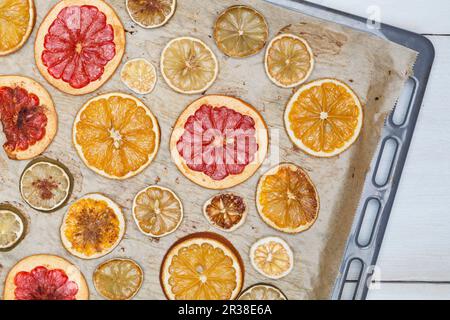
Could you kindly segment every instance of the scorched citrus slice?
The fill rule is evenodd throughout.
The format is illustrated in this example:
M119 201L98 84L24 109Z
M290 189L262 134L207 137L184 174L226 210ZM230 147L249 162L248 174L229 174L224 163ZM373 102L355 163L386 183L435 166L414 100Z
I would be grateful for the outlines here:
M170 146L172 157L181 172L192 181L201 186L212 189L226 189L237 185L249 179L258 169L265 159L268 148L268 135L266 123L258 111L250 105L234 97L215 95L201 97L189 105L177 120L171 137Z
M256 10L250 7L242 5L239 5L230 7L220 14L216 21L214 31L214 37L218 47L225 54L231 57L238 58L244 58L255 54L261 51L264 47L268 38L269 33L267 23L264 17Z
M256 198L258 212L263 220L270 226L280 231L288 233L300 233L310 228L316 222L319 212L319 197L316 189L306 172L299 167L293 164L286 163L278 166L270 170L262 176L258 184Z
M14 208L10 208L6 205L0 205L0 252L9 251L16 247L23 238L25 234L26 225L26 221L21 212Z
M248 208L244 200L241 196L231 193L223 193L225 194L220 194L213 197L206 202L203 208L204 215L210 224L223 231L228 232L234 231L242 225L245 221L247 216Z
M170 234L177 230L181 223L183 218L183 207L181 201L178 197L172 190L158 186L150 186L137 194L133 202L133 207L132 209L133 217L140 231L146 235L153 237L162 237Z
M125 232L125 221L120 207L110 199L100 194L88 194L73 203L69 208L64 218L61 228L61 239L64 246L70 253L77 257L84 259L95 259L103 256L111 252L119 243L122 239Z
M160 141L160 130L157 120L149 109L138 99L130 95L115 92L98 96L88 101L80 110L75 120L73 128L73 141L76 149L83 162L93 171L105 177L112 179L123 180L137 175L150 165L158 152Z
M155 28L160 27L166 24L171 18L175 12L176 6L176 0L127 0L126 5L128 12L133 21L139 25L144 28Z
M218 234L210 233L196 233L183 238L178 241L169 249L161 265L160 278L162 289L167 298L171 300L233 300L240 294L244 280L244 268L242 260L238 252L230 242Z
M285 126L290 138L300 149L309 154L318 157L332 157L340 154L348 149L359 137L363 124L363 110L360 100L351 88L343 82L332 79L321 79L302 86L292 97L288 103L285 113Z
M38 69L47 81L58 89L66 93L74 95L82 95L95 91L109 79L120 64L125 48L125 32L120 20L114 11L106 1L98 0L62 0L52 8L43 21L37 33L35 44L35 58Z
M48 92L40 84L29 78L18 76L0 76L0 119L3 126L3 131L6 137L6 142L3 146L9 158L17 160L25 160L30 159L44 152L55 137L57 131L58 121L56 111L52 100Z
M77 267L63 258L52 255L34 255L25 258L18 262L9 272L6 279L4 289L4 300L89 300L89 290L85 279L83 275Z
M244 290L239 297L238 300L262 301L273 300L271 301L278 300L287 300L286 296L285 296L281 290L276 287L272 285L266 284L256 284Z
M148 61L144 59L134 59L127 62L122 69L121 74L121 79L124 84L133 91L138 94L147 94L153 91L156 84L157 77L155 67Z
M294 262L293 253L288 244L280 238L276 237L267 237L256 242L250 249L250 260L253 266L258 272L267 277L273 279L279 279L285 277L292 271Z

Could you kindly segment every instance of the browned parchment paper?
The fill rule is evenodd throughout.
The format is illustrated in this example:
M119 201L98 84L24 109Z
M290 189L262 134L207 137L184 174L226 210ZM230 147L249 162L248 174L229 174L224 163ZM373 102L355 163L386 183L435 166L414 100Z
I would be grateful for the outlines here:
M416 53L376 37L271 5L261 0L179 0L175 16L165 27L155 30L142 29L132 23L125 9L125 0L110 0L110 4L117 10L127 30L127 48L124 62L132 58L145 57L158 67L161 52L166 43L174 37L186 35L198 37L209 44L219 59L221 71L217 81L207 92L233 95L244 99L260 110L270 127L272 135L270 158L261 170L247 182L233 189L245 196L250 207L249 216L245 225L231 234L224 234L237 247L246 265L245 287L260 282L270 282L281 288L289 299L325 299L329 297L335 280L368 168L379 139L386 115L390 112L415 61ZM80 97L73 97L59 92L46 83L36 68L33 57L33 45L37 27L56 0L35 0L38 14L35 30L25 47L17 53L0 59L0 74L22 74L38 80L48 89L53 97L58 111L60 128L57 137L45 155L59 160L66 164L75 176L76 183L72 200L90 192L102 192L114 199L123 207L127 222L127 232L121 244L108 256L92 261L83 261L68 254L60 243L59 229L66 207L52 214L38 213L24 204L18 191L19 176L27 163L8 160L4 152L0 152L0 202L12 202L26 213L30 221L29 233L21 244L9 253L0 253L0 291L9 269L20 259L31 254L46 253L61 255L78 265L88 280L92 299L100 298L92 283L92 274L97 264L114 257L128 257L136 260L144 269L145 281L136 299L164 299L159 282L159 269L164 253L176 239L197 231L217 231L204 219L201 210L203 204L215 192L200 188L181 175L171 161L168 145L171 127L187 104L197 97L178 94L169 89L160 75L154 93L141 97L158 118L162 131L161 149L155 161L143 174L124 182L110 181L93 173L82 164L71 143L71 127L78 109L92 96L111 91L129 91L120 81L118 71L106 85L93 94ZM219 52L212 38L212 28L216 15L227 7L235 4L248 4L260 10L268 20L271 38L282 30L302 34L312 45L317 63L311 79L330 77L341 79L351 85L364 103L365 113L364 127L359 140L349 151L334 159L315 159L296 149L285 134L283 123L283 110L293 90L276 88L266 77L263 65L263 52L253 57L242 60L229 59ZM280 233L266 226L259 217L255 207L255 190L258 179L263 172L275 164L276 160L294 162L307 170L317 186L321 201L321 209L318 221L308 232L293 236ZM132 199L139 190L154 183L170 187L178 193L185 207L185 219L177 232L159 241L147 238L139 232L131 217ZM295 254L295 267L291 274L279 281L271 281L259 275L251 266L248 256L249 248L257 239L271 235L280 236L290 244Z

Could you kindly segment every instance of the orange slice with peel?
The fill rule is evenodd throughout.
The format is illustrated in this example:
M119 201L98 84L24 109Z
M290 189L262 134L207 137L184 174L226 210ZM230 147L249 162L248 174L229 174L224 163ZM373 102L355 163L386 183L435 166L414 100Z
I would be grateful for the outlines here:
M126 0L126 6L127 10L132 20L139 25L144 28L148 28L148 29L160 27L166 24L172 17L175 12L176 8L176 0Z
M225 232L232 232L242 226L246 219L248 211L248 208L243 197L233 193L225 193L216 195L208 200L203 207L203 212L205 217L211 225Z
M260 283L262 284L256 284L244 290L240 295L238 299L239 300L262 301L288 300L287 299L283 292L278 288L272 285L268 284Z

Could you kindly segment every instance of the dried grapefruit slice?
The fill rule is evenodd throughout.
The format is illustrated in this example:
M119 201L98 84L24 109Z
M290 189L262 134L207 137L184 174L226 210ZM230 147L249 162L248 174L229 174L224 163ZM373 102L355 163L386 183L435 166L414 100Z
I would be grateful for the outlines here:
M75 120L73 128L73 140L76 150L83 161L90 169L99 174L110 179L123 180L137 175L150 165L157 153L160 143L160 131L158 121L147 107L138 99L130 95L115 92L98 96L88 101L80 110Z
M17 209L13 208L8 208L4 205L0 205L0 252L10 251L11 250L18 245L18 244L23 238L25 234L26 224L25 219L21 213Z
M270 170L260 178L257 188L257 209L262 219L270 226L280 231L288 233L300 233L310 228L316 222L319 212L319 197L316 188L307 174L299 167L293 164L286 163L278 166Z
M250 7L242 5L239 5L230 7L220 14L216 21L214 31L214 37L217 45L222 52L230 57L241 58L247 57L255 54L261 51L264 47L268 38L269 32L267 23L263 15L256 10Z
M226 189L237 185L249 179L258 169L266 157L268 148L268 135L266 123L258 111L246 102L233 97L216 95L202 97L189 105L177 120L171 137L170 146L172 157L181 172L192 181L201 186L212 189Z
M138 94L147 94L153 91L156 84L157 78L155 67L148 61L144 59L134 59L127 62L123 67L121 73L121 79L124 84L129 88Z
M105 298L111 300L128 300L133 298L138 292L143 282L143 272L140 266L135 261L128 259L113 259L103 263L96 268L93 276L93 280L96 290Z
M52 8L43 21L37 33L35 44L35 58L38 69L47 81L58 89L66 93L74 95L82 95L95 91L105 83L112 75L120 64L125 48L125 32L120 20L114 11L106 1L98 0L62 0Z
M139 25L144 28L155 28L160 27L166 24L172 17L175 12L176 6L176 0L127 0L126 3L127 10L129 14L133 21Z
M0 0L0 56L8 55L20 49L28 39L33 29L35 22L35 8L33 0Z
M171 300L233 300L240 294L244 280L244 268L242 260L238 252L230 242L220 235L213 233L196 233L183 238L178 241L169 249L161 265L160 278L162 289L167 298Z
M279 300L287 300L286 296L283 293L280 289L272 285L268 284L256 284L244 290L239 297L238 300L262 301L266 300L272 300L270 301Z
M181 201L178 197L172 190L158 186L150 186L137 194L133 202L133 207L132 209L133 217L140 231L146 235L154 237L162 237L170 234L177 230L181 223L183 218L183 207Z
M18 262L8 273L5 283L3 296L5 300L89 300L89 290L85 279L83 275L77 267L63 258L52 255L34 255L25 258Z
M265 62L266 73L272 82L281 87L286 88L296 87L306 81L312 73L314 66L314 56L311 48L306 40L297 36L290 34L280 34L269 43L266 53Z
M285 277L292 271L294 263L294 256L292 251L288 244L283 239L276 237L267 237L256 242L250 249L250 260L253 266L258 272L267 277L273 279L279 279Z
M164 78L168 85L175 91L186 94L194 94L206 91L213 83L217 77L219 68L217 59L212 50L201 40L189 37L182 37L170 41L164 49L161 58L161 71Z
M17 160L25 160L33 158L45 151L56 135L58 123L57 114L52 100L48 92L37 82L29 78L18 76L0 76L0 119L3 126L3 131L6 137L6 142L3 146L9 158Z
M223 193L225 194L220 194L213 197L206 202L203 208L203 213L210 224L226 232L232 232L241 226L245 221L247 216L248 208L244 200L241 196L231 193Z
M321 79L302 86L292 97L288 103L285 113L285 126L289 136L295 145L308 154L318 157L332 157L340 154L345 151L353 145L359 137L363 124L363 110L360 100L351 88L343 82L332 79Z
M64 246L70 253L77 257L84 259L95 259L103 256L109 253L119 244L125 232L125 221L120 207L110 199L100 194L88 194L73 203L69 208L64 218L61 228L61 239Z

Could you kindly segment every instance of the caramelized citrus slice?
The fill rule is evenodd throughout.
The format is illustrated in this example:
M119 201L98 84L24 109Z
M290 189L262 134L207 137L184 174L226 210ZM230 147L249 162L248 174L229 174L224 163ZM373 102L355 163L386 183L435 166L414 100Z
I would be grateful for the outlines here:
M125 232L125 221L121 210L118 205L108 198L99 194L89 194L74 202L69 208L64 218L61 228L61 239L64 246L71 254L83 259L93 259L101 257L109 253L119 244Z
M28 39L32 31L35 21L35 8L33 0L0 0L0 56L7 55L19 50L25 43Z
M267 277L273 279L279 279L284 277L292 271L294 262L292 250L286 242L280 238L276 237L267 237L256 242L250 249L250 260L253 266L258 272Z
M288 233L300 233L310 228L315 222L318 216L319 210L319 199L317 191L314 185L307 174L299 167L293 164L282 164L272 169L260 178L257 188L257 208L260 215L265 222L270 226L280 231Z
M96 97L90 100L82 107L77 116L73 128L73 141L77 151L85 164L96 173L111 179L123 180L137 175L150 165L159 149L160 133L158 122L149 109L139 100L132 96L120 93L111 93Z
M129 88L135 92L139 94L147 94L153 91L156 84L157 77L155 67L151 63L144 59L135 59L127 62L122 69L121 74L121 79L125 84Z
M10 250L19 243L25 232L25 225L23 220L21 216L17 213L10 210L0 209L0 251Z
M161 59L161 71L165 80L170 87L174 90L181 93L190 94L201 93L208 89L216 79L218 72L218 63L216 57L210 48L201 40L189 37L180 37L169 42L163 51Z
M220 15L216 21L214 31L214 38L220 50L225 54L231 57L240 58L248 57L257 53L263 49L266 43L269 34L266 20L257 10L247 6L240 5L234 6L227 9Z
M167 298L171 300L231 300L236 298L241 290L244 280L244 268L240 255L230 242L221 236L213 233L196 233L181 239L174 244L166 254L161 267L160 279L162 288Z
M133 217L140 231L146 235L154 237L162 237L174 232L179 226L183 218L183 207L181 201L174 192L169 189L158 186L150 186L137 194L133 203Z
M261 301L268 300L287 300L286 296L285 296L281 290L276 287L272 285L266 284L257 284L248 288L242 292L238 299L239 300Z
M223 194L220 194L213 197L206 202L203 208L203 212L209 223L223 231L230 232L235 230L241 226L245 221L248 209L244 199L240 196L230 193Z
M314 156L321 157L332 157L340 154L349 148L359 137L363 124L363 110L360 100L351 88L343 82L332 79L323 79L312 82L301 87L292 97L287 106L285 114L285 125L289 136L296 146L305 152Z
M314 58L312 50L306 40L297 36L290 34L281 34L273 39L270 43L266 51L265 64L266 72L271 81L281 87L288 88L295 87L305 82L312 72L314 67Z
M144 28L156 28L162 26L168 22L175 12L176 6L176 0L127 0L126 5L128 12L133 21L139 25Z
M139 290L143 281L143 271L137 263L129 259L113 259L103 263L96 268L93 276L93 280L96 290L105 298L111 300L128 300L133 298Z

